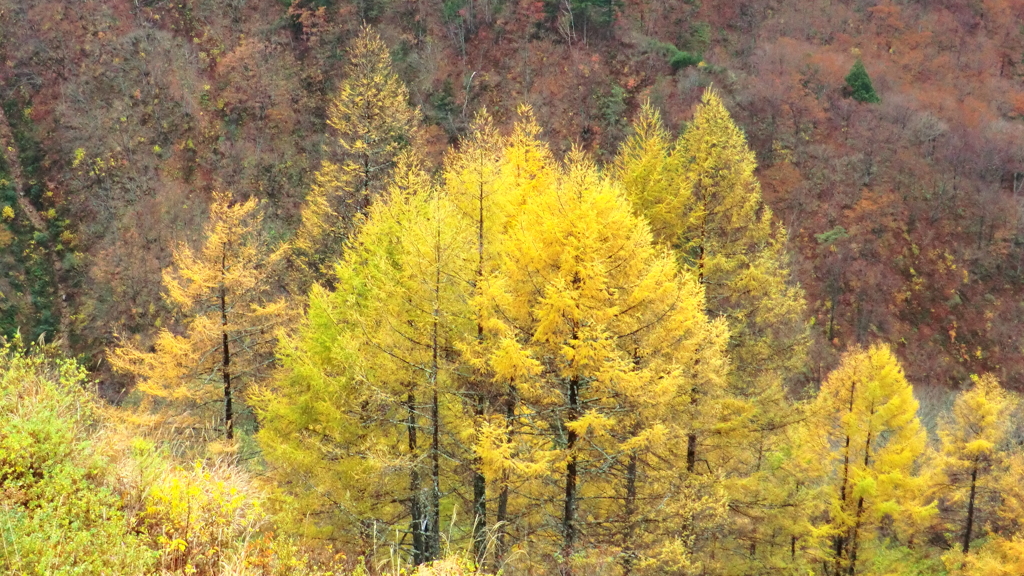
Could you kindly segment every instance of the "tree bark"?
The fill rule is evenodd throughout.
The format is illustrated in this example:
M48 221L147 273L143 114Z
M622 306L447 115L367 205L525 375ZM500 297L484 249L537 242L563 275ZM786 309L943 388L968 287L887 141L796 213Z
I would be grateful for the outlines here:
M636 483L637 479L638 459L637 454L634 450L630 455L626 471L626 490L624 506L625 510L624 519L626 527L623 549L623 576L630 576L635 562L636 554L634 545L635 535L635 522L637 490Z
M854 526L852 532L851 543L850 564L848 570L849 576L853 576L856 572L856 567L859 543L859 529L862 521L864 502L864 497L860 496L858 500ZM865 453L863 462L865 470L869 469L871 449L872 435L870 430L867 435L865 446ZM874 415L874 406L871 407L870 416Z
M566 450L569 457L566 469L564 503L562 523L563 535L563 551L564 561L568 562L573 553L576 542L578 527L576 521L578 469L578 457L575 451L578 435L574 430L568 428ZM575 421L579 416L579 391L580 383L578 377L573 377L568 380L568 394L569 422ZM566 574L571 573L567 567Z
M482 471L482 465L480 459L476 458L473 474L473 495L474 518L473 531L474 555L479 563L483 563L486 546L487 523L486 508L486 479ZM482 177L478 187L478 197L477 244L478 260L474 288L478 288L478 284L483 278L484 254L484 201L485 197ZM482 390L481 382L477 382L475 414L479 420L485 415L486 404ZM477 326L477 341L482 342L484 338L484 328L478 319Z
M486 479L481 470L480 458L476 458L475 467L473 474L473 508L474 512L473 535L473 552L478 564L482 565L486 546L487 523L486 518L487 507L486 498ZM478 418L484 416L485 400L481 397L476 398L475 414Z
M219 289L221 319L222 325L222 372L225 418L225 428L227 440L233 440L233 421L232 388L230 367L231 355L230 357L226 300L227 290L224 280L226 273L227 248L225 247L222 256L221 272L222 280Z
M978 467L976 463L972 470L971 479L971 483L965 531L962 546L962 550L965 555L969 553L974 520L975 509L976 486Z
M496 552L495 557L496 563L500 563L507 553L509 547L508 526L509 478L506 471L503 475L497 504L496 523L498 531ZM510 383L505 416L507 435L507 441L511 441L514 426L516 389Z
M418 565L423 563L427 560L421 502L422 497L418 467L416 463L417 451L417 431L415 397L413 393L409 391L406 402L407 412L407 423L408 447L411 465L410 474L410 529L413 540L413 564Z
M432 316L431 369L430 377L431 391L431 449L430 453L431 463L430 521L429 532L429 561L438 558L440 554L440 461L439 382L439 348L440 344L439 333L440 325L441 253L440 223L438 220L436 229L435 248L435 276L434 299Z
M848 433L845 440L844 453L844 459L842 479L840 490L840 506L845 508L846 496L846 492L849 476L849 469L851 437ZM846 544L846 540L841 534L836 536L833 545L835 556L835 574L840 574L843 554ZM850 392L849 411L852 415L855 401L856 384L855 382L851 384Z

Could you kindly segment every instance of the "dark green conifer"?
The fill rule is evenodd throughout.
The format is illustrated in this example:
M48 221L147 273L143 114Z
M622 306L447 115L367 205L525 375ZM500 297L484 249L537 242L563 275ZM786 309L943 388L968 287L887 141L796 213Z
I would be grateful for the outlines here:
M874 89L870 78L861 60L858 58L851 69L850 73L845 77L846 87L845 92L847 96L851 97L860 102L871 103L879 103L880 99Z

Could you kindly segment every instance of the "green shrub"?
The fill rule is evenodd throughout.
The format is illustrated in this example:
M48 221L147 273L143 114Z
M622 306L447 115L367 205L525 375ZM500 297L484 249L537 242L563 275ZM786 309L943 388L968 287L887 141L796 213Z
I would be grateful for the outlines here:
M670 57L669 62L674 72L691 66L695 66L702 61L702 56L699 54L695 54L685 51L676 50L678 51Z
M653 39L649 39L648 50L658 53L665 57L675 72L684 68L697 65L701 62L703 58L702 54L689 51L680 50L673 44L667 42L663 42Z
M140 574L150 571L157 557L132 530L129 520L119 508L119 498L101 483L106 464L90 437L96 426L96 405L92 395L85 391L85 371L73 361L54 359L50 348L24 352L18 341L0 346L0 514L0 532L4 553L0 557L0 573L68 575L87 574Z

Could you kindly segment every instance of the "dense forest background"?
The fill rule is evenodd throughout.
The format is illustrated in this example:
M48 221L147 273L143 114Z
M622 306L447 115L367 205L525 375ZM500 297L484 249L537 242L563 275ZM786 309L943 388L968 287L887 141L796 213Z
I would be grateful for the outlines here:
M685 126L704 87L718 89L755 150L766 200L789 231L797 278L807 292L814 320L813 381L835 365L838 348L878 338L894 345L912 381L927 387L957 387L972 373L990 371L1015 388L1024 369L1021 336L1022 223L1024 75L1024 4L1015 1L915 2L838 1L811 5L795 1L512 2L463 0L438 2L92 1L81 3L8 1L0 5L0 98L26 174L25 198L41 219L35 227L7 175L1 201L13 209L0 226L0 333L62 334L91 371L103 374L106 394L115 398L128 382L109 373L103 352L118 336L152 338L153 327L171 319L160 294L160 275L178 241L195 242L214 189L267 199L273 234L288 239L298 225L298 210L324 153L327 104L341 77L346 47L364 20L376 25L425 120L424 141L433 161L464 134L475 111L486 105L500 125L511 122L517 104L530 103L557 154L577 143L603 161L611 157L643 100L650 99L674 131ZM844 77L859 56L864 62L882 102L867 106L844 96Z

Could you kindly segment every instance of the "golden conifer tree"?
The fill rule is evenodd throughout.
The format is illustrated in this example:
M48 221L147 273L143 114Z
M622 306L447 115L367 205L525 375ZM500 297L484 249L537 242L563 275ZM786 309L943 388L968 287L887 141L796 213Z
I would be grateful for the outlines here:
M468 254L475 243L470 229L440 189L433 186L416 158L408 152L400 158L386 201L374 204L337 269L337 289L332 292L314 285L307 315L296 338L284 344L282 378L260 391L256 403L264 423L259 436L268 460L281 465L278 480L283 491L302 502L293 519L309 534L366 545L381 542L406 543L411 561L417 564L437 559L441 548L442 494L449 494L453 475L446 454L454 451L455 436L472 425L461 420L451 351L472 331L465 279L471 277ZM308 511L316 511L317 522L310 523Z
M514 493L538 476L547 475L547 447L540 443L529 441L519 428L521 423L517 416L520 399L515 378L497 377L491 364L497 347L505 346L506 341L484 329L485 306L478 303L472 312L477 321L477 337L463 351L477 378L475 382L489 397L491 408L475 428L477 442L474 447L482 474L492 493L497 494L493 519L489 524L495 526L494 560L499 563L511 548L515 532L522 534L529 532L524 495ZM489 189L471 186L465 191L452 190L452 197L474 223L479 238L479 223L483 223L484 252L481 263L478 243L477 262L484 266L476 268L484 280L494 274L500 265L506 231L515 227L524 205L531 198L550 192L556 173L555 161L549 149L539 138L540 129L529 106L519 106L519 119L509 137L501 139L497 175L472 168L468 183L485 174L488 182L494 177L483 214L479 213L479 193ZM487 283L478 280L474 285L475 298L486 298L480 291ZM527 373L533 364L525 363L520 369ZM472 150L488 140L481 140L466 149ZM455 171L450 176L462 180L466 178ZM492 137L487 149L496 144ZM475 196L477 214L473 216Z
M614 169L637 210L649 219L657 241L674 249L682 265L696 275L707 292L707 314L727 320L730 329L729 352L733 365L727 394L721 399L717 424L710 434L695 429L688 436L687 470L726 474L732 508L737 514L733 532L720 546L739 561L778 547L757 546L775 539L764 532L767 518L777 506L796 507L797 487L774 475L783 473L777 462L792 453L785 427L801 418L798 407L786 401L785 384L803 368L808 339L803 292L790 280L785 229L772 221L772 212L762 201L755 173L755 156L716 92L707 90L688 128L673 145L656 109L645 103L634 125L634 134L623 144ZM792 486L796 492L780 491L779 486ZM761 565L764 559L747 559Z
M333 131L326 157L317 173L302 212L302 222L293 244L297 265L306 272L303 289L313 281L333 283L332 267L340 255L342 243L353 227L353 220L365 212L370 205L386 188L397 158L412 143L420 113L410 106L408 89L394 71L387 46L370 26L365 26L349 48L350 60L339 88L328 109L328 124Z
M483 109L476 116L466 137L458 149L446 158L444 176L445 191L459 213L472 230L475 242L475 252L466 256L474 271L469 283L475 290L491 270L496 257L496 238L502 230L507 212L506 205L509 188L500 185L504 139L498 134L488 113ZM470 416L477 421L473 429L480 429L495 410L501 411L505 394L493 385L488 371L475 368L471 365L465 379L463 392L470 407ZM483 472L481 459L476 455L472 464L472 497L474 554L479 561L484 560L488 535L487 490L487 479ZM469 348L482 346L485 338L482 320L476 313L476 339Z
M497 381L514 383L517 402L514 418L515 436L549 439L544 447L535 447L518 468L555 469L557 474L524 479L516 491L529 501L545 503L546 511L535 509L529 529L558 535L565 570L589 559L581 552L593 544L619 545L628 571L640 557L647 563L680 561L677 539L649 534L640 526L654 526L678 536L679 526L668 527L664 502L685 456L680 441L696 417L691 399L698 389L707 394L725 382L725 324L711 322L704 316L701 289L692 276L680 276L673 258L653 245L647 225L633 214L621 191L576 151L562 168L548 164L535 169L548 173L518 180L530 193L521 195L521 204L503 239L500 261L476 300L484 309L484 330L493 337L489 365ZM603 532L610 523L632 526L634 533L626 539ZM530 157L512 144L510 173L514 176L526 170L515 159ZM556 525L544 524L544 516L559 518ZM549 182L547 189L537 187L537 182Z
M883 524L889 523L887 530L901 536L905 542L917 525L934 512L934 507L920 501L926 483L915 473L915 467L925 448L926 436L917 416L918 404L897 360L887 346L875 345L866 350L856 349L844 354L839 367L828 376L820 391L814 408L832 452L834 487L829 498L825 570L827 574L860 574L882 545L876 536Z
M973 387L957 396L951 412L940 420L938 431L940 446L935 463L934 492L952 512L947 528L957 536L956 547L964 555L970 553L973 539L984 536L986 521L996 518L1002 494L999 484L1009 472L1007 444L1013 424L1011 416L1018 403L999 383L993 375L973 376Z
M247 388L266 377L272 368L278 326L288 316L283 301L274 299L270 289L275 258L271 255L262 228L262 211L255 197L243 202L234 202L228 193L217 193L213 199L201 249L196 251L184 243L174 251L174 265L164 272L163 280L167 301L180 315L182 327L180 334L165 328L158 333L152 352L141 351L130 343L113 351L109 358L115 369L137 376L139 390L152 399L165 400L167 421L175 427L203 429L206 425L205 408L219 402L223 410L216 426L228 440L233 439L238 402L244 399Z
M616 163L616 173L640 212L649 218L658 240L676 249L682 263L694 272L706 290L709 315L726 318L731 332L729 351L735 367L730 382L731 395L750 404L732 406L733 417L747 422L737 429L758 434L765 429L779 429L779 419L788 420L780 383L802 369L807 342L803 292L790 281L785 230L772 222L772 211L763 204L754 170L756 166L754 154L715 91L708 89L695 113L693 122L672 148L657 112L647 104L635 124L635 135L625 143ZM696 462L699 439L693 439L691 461ZM757 458L746 458L748 466Z

